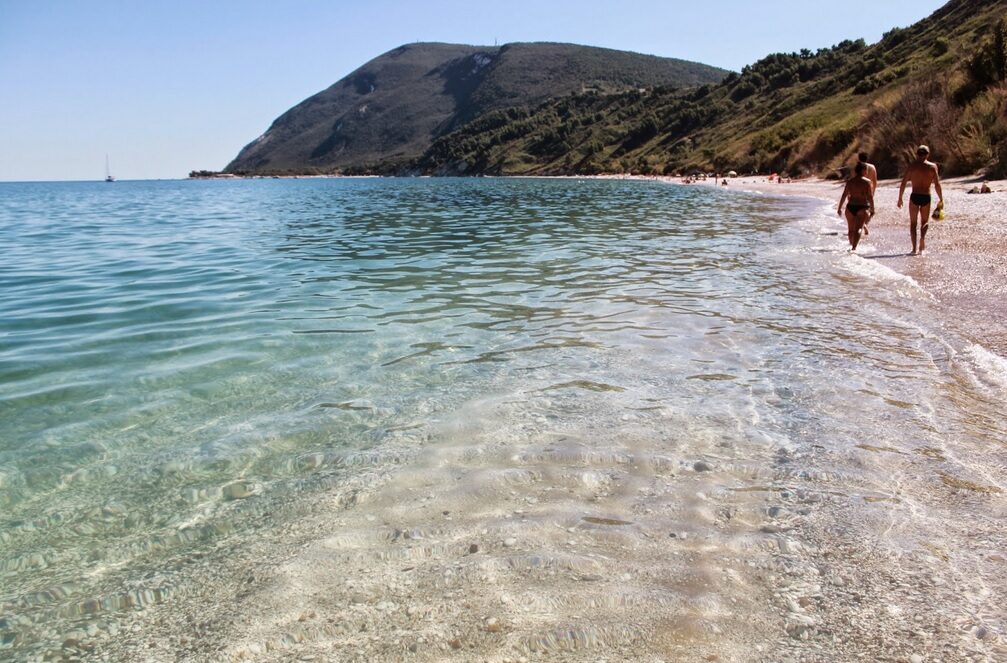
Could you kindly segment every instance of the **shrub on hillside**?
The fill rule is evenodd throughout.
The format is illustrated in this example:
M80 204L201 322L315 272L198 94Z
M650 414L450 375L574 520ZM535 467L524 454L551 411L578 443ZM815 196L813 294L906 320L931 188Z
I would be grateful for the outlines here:
M939 81L925 81L907 87L897 102L890 107L874 106L863 127L863 132L868 139L864 141L875 145L875 161L881 177L895 177L900 174L907 160L912 158L914 146L926 141L934 150L935 155L946 153L936 135L930 131L931 123L930 111L936 99L946 96L946 90Z
M981 46L976 54L968 61L967 68L972 79L983 88L1007 80L1007 20L1001 18L993 28L992 37Z
M967 74L967 81L956 91L955 98L959 104L964 105L988 88L1003 82L1007 80L1007 20L1001 19L992 27L992 35L979 46L976 51L965 63L965 70Z
M757 91L758 89L754 83L749 80L744 79L732 90L730 98L735 102L739 102L749 97Z
M707 84L702 86L701 86L692 92L688 97L691 101L697 101L702 99L708 96L713 89L713 85Z
M957 170L965 172L974 172L981 169L996 169L1000 160L999 152L1007 134L1007 86L1002 85L982 93L964 109L955 129L952 141L957 162Z
M853 93L857 95L863 95L874 91L894 81L897 77L895 71L886 71L871 75L859 81L853 89Z
M656 136L660 129L658 121L655 116L648 114L635 126L628 132L627 140L622 144L625 149L633 149L647 142Z
M774 90L789 87L797 83L800 79L797 70L791 69L786 69L772 76L769 80L770 88Z
M903 42L908 35L909 31L903 28L893 28L883 34L881 42L888 48L891 48Z
M895 176L913 155L913 147L922 142L930 144L946 175L970 174L982 169L1002 168L1002 147L1007 135L1007 84L1000 84L981 93L963 108L957 96L949 92L955 86L944 81L930 80L907 87L899 101L889 108L876 107L864 128L865 135L877 148L876 162L883 176Z
M812 164L823 164L829 160L835 155L844 151L852 144L855 137L855 129L848 127L834 127L823 131L819 134L812 147L805 155L805 159Z
M1007 134L1000 140L997 157L997 161L987 170L987 175L992 178L1002 179L1007 177ZM1004 132L1007 133L1007 127Z

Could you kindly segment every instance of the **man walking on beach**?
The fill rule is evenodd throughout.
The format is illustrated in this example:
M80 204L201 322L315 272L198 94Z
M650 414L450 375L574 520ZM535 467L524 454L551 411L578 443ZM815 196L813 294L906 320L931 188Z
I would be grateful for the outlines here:
M917 151L917 159L907 169L901 183L898 202L898 208L902 210L904 194L907 183L912 182L912 192L910 196L910 232L912 247L912 255L921 255L925 249L925 242L930 216L931 196L930 189L934 186L939 199L937 208L943 208L943 195L939 177L939 172L936 164L928 160L930 149L925 145L920 145ZM921 216L922 224L920 228L919 248L917 251L917 223Z

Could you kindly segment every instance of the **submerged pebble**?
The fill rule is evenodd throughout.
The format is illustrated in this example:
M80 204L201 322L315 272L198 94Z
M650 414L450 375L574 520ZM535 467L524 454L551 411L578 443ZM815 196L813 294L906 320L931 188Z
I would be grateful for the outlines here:
M222 497L226 500L235 500L248 498L254 494L254 489L252 485L244 481L239 481L226 485L221 489Z

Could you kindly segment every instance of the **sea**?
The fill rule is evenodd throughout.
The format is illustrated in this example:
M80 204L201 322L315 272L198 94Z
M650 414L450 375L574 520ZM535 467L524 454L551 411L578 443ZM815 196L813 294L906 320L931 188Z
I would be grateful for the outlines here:
M850 660L865 647L934 660L996 660L1005 648L1007 360L991 352L916 282L868 256L849 253L835 214L814 200L645 181L511 178L404 178L0 183L0 660L12 660L376 660L799 660Z

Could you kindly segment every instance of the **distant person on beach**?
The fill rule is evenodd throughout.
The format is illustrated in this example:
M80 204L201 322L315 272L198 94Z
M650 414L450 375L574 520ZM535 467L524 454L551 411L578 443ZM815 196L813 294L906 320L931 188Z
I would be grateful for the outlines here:
M855 174L846 183L837 211L837 215L843 215L843 204L849 199L845 212L846 219L848 223L848 237L851 250L855 251L870 219L874 214L874 196L871 182L867 175L867 168L865 162L858 162L855 168Z
M920 145L917 151L917 159L907 169L902 180L899 193L898 208L902 210L905 189L908 183L912 182L912 192L910 196L910 233L912 248L911 255L921 255L925 249L925 241L929 223L932 198L930 191L933 186L938 196L938 209L943 208L944 203L937 165L929 160L930 150L926 145ZM919 243L917 248L917 225L919 220L923 220L920 229Z

